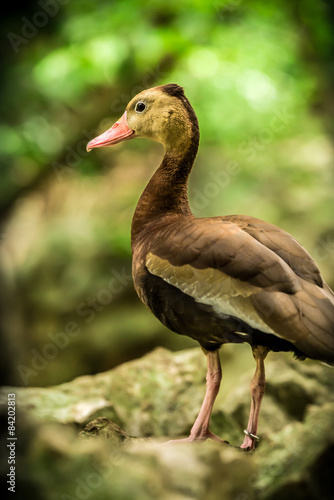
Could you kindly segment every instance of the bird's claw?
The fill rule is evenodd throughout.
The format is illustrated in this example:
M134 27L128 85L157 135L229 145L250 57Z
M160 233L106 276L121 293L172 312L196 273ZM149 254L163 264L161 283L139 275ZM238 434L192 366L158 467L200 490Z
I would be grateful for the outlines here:
M163 444L179 443L186 442L202 442L211 439L215 441L228 445L230 444L229 442L224 440L217 436L209 430L206 430L208 431L191 434L187 438L172 440L170 440Z

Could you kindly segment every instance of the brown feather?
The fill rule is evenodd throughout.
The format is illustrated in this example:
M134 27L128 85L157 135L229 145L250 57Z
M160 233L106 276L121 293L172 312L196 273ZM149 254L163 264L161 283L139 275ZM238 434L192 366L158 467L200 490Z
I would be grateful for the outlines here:
M313 260L296 240L274 226L250 217L244 217L237 219L233 216L221 218L197 219L191 216L181 218L170 216L160 220L158 227L154 224L147 227L142 236L146 243L142 248L142 254L146 256L144 264L149 271L191 296L199 303L216 304L216 310L220 309L247 323L252 327L268 333L272 332L293 344L307 356L329 362L334 359L333 312L333 296L315 282L320 271L304 272L300 262L303 256L314 266ZM272 242L278 242L279 234L283 235L284 258L279 255L279 250ZM261 237L255 238L245 228L256 234L257 224L262 231ZM276 235L271 239L267 234ZM264 244L269 241L269 248Z

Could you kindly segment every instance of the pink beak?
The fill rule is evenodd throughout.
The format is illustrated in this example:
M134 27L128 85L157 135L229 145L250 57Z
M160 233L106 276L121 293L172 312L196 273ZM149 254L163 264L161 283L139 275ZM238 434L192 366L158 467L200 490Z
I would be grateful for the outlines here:
M125 111L121 118L108 130L97 137L93 139L88 143L86 148L88 152L94 148L102 147L116 144L125 140L131 139L135 132L131 129L129 127L127 123L127 112Z

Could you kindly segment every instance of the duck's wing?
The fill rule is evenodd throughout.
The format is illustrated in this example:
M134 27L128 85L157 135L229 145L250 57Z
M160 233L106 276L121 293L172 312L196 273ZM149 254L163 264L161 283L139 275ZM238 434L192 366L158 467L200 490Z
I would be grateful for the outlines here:
M323 281L318 268L315 262L309 254L299 242L295 238L285 231L274 225L253 217L235 215L221 218L222 220L227 219L249 234L267 248L274 252L286 262L296 275L304 279L321 287L323 286Z
M334 360L334 302L324 286L314 262L304 249L289 234L282 231L282 245L280 245L280 231L271 225L260 224L257 232L256 219L249 218L249 226L245 226L246 218L238 222L232 218L203 219L185 218L161 228L155 235L145 259L145 264L148 271L174 286L200 303L211 305L216 312L234 317L265 333L271 333L291 342L308 357L330 362ZM303 258L307 260L306 267L303 263Z

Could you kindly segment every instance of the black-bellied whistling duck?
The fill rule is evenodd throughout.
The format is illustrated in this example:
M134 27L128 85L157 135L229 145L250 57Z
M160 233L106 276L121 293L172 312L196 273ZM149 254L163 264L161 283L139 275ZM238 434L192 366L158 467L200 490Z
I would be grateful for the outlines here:
M256 370L251 383L251 407L249 420L241 448L254 449L257 439L258 416L265 387L264 361L269 351L291 351L299 358L310 358L334 365L334 294L324 282L314 261L302 246L290 235L276 226L252 217L235 215L209 218L195 218L189 207L187 193L187 181L197 153L199 138L198 122L194 111L180 86L169 84L142 91L130 101L123 116L106 132L89 142L87 150L114 144L137 137L149 138L164 144L165 154L160 166L150 180L139 201L134 214L132 225L133 280L138 296L160 321L174 332L189 336L198 341L207 357L207 389L201 409L186 442L211 438L222 441L209 430L209 420L221 380L219 349L225 343L250 343L256 363Z

